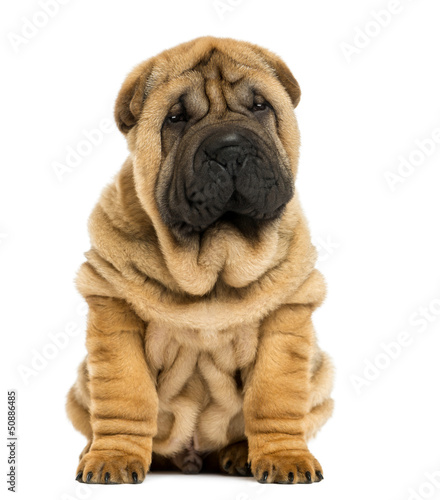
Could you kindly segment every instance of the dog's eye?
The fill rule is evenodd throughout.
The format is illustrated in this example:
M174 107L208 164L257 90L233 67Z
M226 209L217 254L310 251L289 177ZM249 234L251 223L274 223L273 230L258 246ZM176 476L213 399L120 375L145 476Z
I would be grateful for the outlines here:
M184 113L179 113L181 114L174 114L167 117L167 120L171 123L177 123L183 121L187 121L186 116Z
M253 108L252 106L252 111L256 112L257 111L263 111L267 109L268 108L268 104L264 102L265 103L254 103Z

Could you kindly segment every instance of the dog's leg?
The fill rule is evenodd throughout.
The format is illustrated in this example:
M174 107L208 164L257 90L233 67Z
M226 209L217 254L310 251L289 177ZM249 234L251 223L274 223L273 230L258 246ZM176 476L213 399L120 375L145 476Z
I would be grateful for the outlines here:
M248 462L248 443L246 439L229 445L222 449L219 453L219 463L221 470L233 475L243 475L241 476L251 475L250 466Z
M252 371L245 385L244 412L246 434L249 442L249 458L253 475L261 482L292 483L310 483L319 481L323 478L321 465L309 451L306 443L309 414L314 404L312 391L313 359L316 347L314 331L311 319L312 305L285 305L267 318L261 326L261 334L257 357Z
M90 449L82 458L77 470L77 480L92 483L141 483L150 466L152 451L152 438L156 432L157 410L157 396L155 386L145 360L143 339L146 326L122 300L99 297L92 297L87 300L89 305L89 314L87 336L87 366L89 375L90 405L89 411L93 438Z
M75 428L86 436L88 444L81 454L80 459L87 452L90 447L93 436L93 432L91 427L89 407L90 409L90 403L89 380L86 359L80 365L78 369L78 376L76 382L71 388L67 396L66 407L67 414Z

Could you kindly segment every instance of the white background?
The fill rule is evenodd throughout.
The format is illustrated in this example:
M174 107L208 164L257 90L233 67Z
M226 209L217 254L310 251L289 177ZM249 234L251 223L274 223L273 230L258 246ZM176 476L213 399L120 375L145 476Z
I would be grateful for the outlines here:
M439 0L402 0L389 15L382 13L380 28L373 14L390 7L386 1L346 0L287 1L235 0L222 16L219 8L228 0L103 1L70 0L28 39L16 44L27 22L43 9L36 0L4 1L1 7L1 107L0 232L2 389L0 393L1 495L11 495L6 486L7 389L18 391L18 486L15 498L73 499L166 498L206 498L239 500L276 498L401 499L440 498L439 363L440 286L439 185L440 144L431 143L432 154L422 157L416 141L428 139L440 127ZM251 478L151 474L141 485L80 487L74 480L77 458L86 440L71 427L64 413L64 397L75 377L76 368L84 355L84 319L73 279L89 245L86 222L102 188L119 169L128 151L120 132L106 132L102 141L59 181L53 170L54 162L65 163L68 147L77 148L87 132L99 126L102 119L112 119L114 99L126 74L139 62L183 41L205 34L245 39L274 50L287 62L304 91L297 113L302 136L300 171L297 188L321 254L319 265L328 280L329 296L314 318L322 347L332 355L337 369L334 416L309 447L324 467L325 481L317 485L260 485ZM64 331L73 321L80 333L65 338L65 347L54 352L50 335ZM407 166L393 192L384 173L397 173L402 158L418 164L414 171ZM406 337L407 342L391 359L384 346ZM357 48L351 58L344 54L343 43ZM379 364L381 369L370 368L367 381L364 372L368 363ZM358 29L376 34L368 39L360 37ZM427 479L435 470L439 479Z

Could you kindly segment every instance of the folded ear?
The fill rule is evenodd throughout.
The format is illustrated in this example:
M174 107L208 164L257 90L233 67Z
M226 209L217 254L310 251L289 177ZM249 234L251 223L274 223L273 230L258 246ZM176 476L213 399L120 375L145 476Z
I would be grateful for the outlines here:
M300 86L288 67L280 57L268 50L257 47L260 54L274 71L277 77L286 90L290 97L294 107L296 107L300 101L301 93Z
M115 105L114 114L116 123L121 132L125 134L136 124L140 116L146 96L146 86L147 80L152 71L153 65L153 60L148 60L135 67L125 80L119 92Z
M283 85L287 91L292 101L294 108L298 105L301 95L301 90L299 85L297 81L294 77L290 70L287 66L279 57L270 62L276 73L278 78Z

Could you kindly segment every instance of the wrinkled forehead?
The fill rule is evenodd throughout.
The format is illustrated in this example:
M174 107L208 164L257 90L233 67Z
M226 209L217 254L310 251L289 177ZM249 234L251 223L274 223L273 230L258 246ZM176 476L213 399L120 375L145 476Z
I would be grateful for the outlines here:
M243 52L224 51L213 47L209 50L196 51L195 55L188 51L178 52L169 54L165 53L154 63L150 74L146 82L146 95L152 98L161 93L168 102L168 110L180 102L195 118L205 115L208 111L213 115L222 114L226 111L239 111L243 107L251 107L255 95L265 96L280 84L273 70L268 64L263 57L245 46ZM279 103L273 102L275 108Z
M147 80L145 89L147 93L157 86L162 85L188 74L197 74L205 80L215 80L232 84L236 83L246 75L251 75L256 72L274 74L272 69L261 55L244 46L242 51L231 50L225 51L215 47L208 50L203 46L196 50L191 50L185 45L182 50L170 51L165 53L155 61L150 75Z

